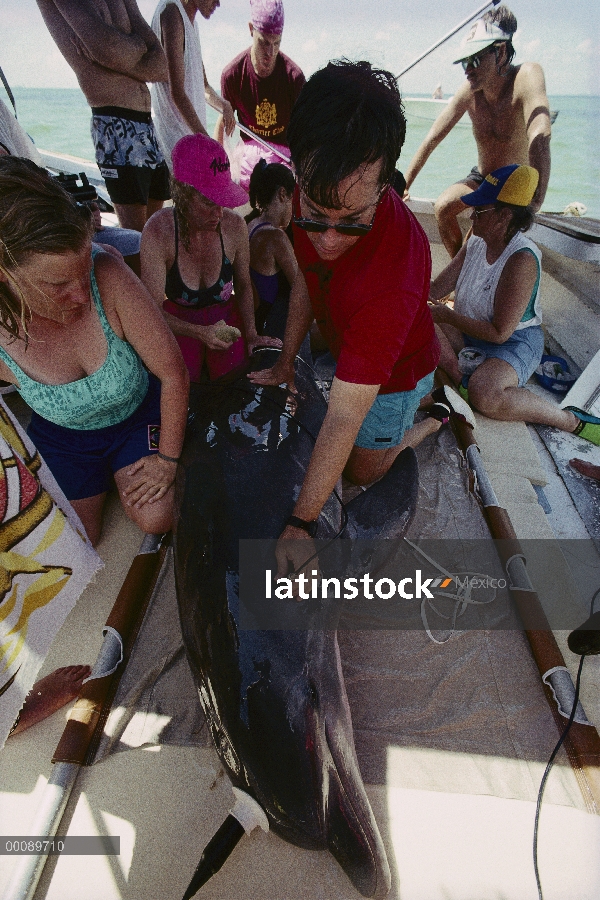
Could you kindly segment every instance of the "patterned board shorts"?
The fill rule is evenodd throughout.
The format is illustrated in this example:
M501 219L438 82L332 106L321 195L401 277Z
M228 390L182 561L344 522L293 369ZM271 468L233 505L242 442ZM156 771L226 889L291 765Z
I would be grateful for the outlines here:
M92 108L91 136L96 150L96 161L99 167L133 166L155 168L165 161L160 149L150 114L117 107Z
M96 161L105 180L108 192L114 203L147 203L148 199L165 200L169 198L168 169L159 145L150 114L118 107L108 107L92 108L91 136L96 150Z

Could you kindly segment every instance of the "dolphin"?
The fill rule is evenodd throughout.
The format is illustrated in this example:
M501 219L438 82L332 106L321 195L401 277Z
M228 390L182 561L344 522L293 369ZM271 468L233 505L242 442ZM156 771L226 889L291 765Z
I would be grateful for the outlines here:
M305 627L290 630L246 630L240 626L239 573L239 540L277 539L294 507L327 405L308 365L298 359L295 396L282 387L256 387L243 376L229 384L213 384L197 390L190 403L194 418L188 429L177 485L177 511L174 538L176 584L184 644L214 745L233 785L249 794L262 806L274 833L298 847L330 851L363 897L384 898L390 889L391 876L384 846L361 779L335 630ZM343 537L398 538L407 530L416 506L418 475L415 453L405 449L384 478L349 503ZM343 522L340 500L331 495L319 519L317 539L331 539L339 533ZM276 350L262 354L262 363L273 364Z

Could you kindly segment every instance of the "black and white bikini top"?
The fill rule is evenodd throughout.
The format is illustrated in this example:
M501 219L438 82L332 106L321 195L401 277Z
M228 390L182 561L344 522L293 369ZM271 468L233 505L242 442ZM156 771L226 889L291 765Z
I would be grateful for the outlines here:
M178 266L178 230L177 217L174 210L175 248L175 260L166 277L165 292L168 300L183 307L202 308L227 301L232 294L233 286L233 267L225 252L221 230L218 231L222 250L222 264L217 282L212 287L193 289L186 286L182 278Z

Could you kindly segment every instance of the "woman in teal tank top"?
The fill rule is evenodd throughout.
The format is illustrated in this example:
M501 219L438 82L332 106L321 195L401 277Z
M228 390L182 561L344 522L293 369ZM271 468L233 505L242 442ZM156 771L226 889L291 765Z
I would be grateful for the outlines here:
M0 378L15 384L33 412L29 433L83 523L91 542L98 542L104 499L114 477L126 514L146 532L157 533L171 528L174 479L184 434L188 394L187 370L171 333L148 293L129 269L117 259L91 247L92 225L88 210L82 209L41 169L26 160L8 157L0 159Z

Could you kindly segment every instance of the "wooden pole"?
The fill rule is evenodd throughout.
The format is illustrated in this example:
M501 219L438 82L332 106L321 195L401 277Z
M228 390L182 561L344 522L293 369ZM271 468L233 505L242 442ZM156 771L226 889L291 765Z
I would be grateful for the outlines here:
M168 542L163 536L146 535L120 590L105 626L105 638L89 680L83 685L53 757L54 766L29 831L32 836L55 837L81 766L91 764L121 676L125 668L164 561ZM30 900L33 896L46 862L47 853L20 856L2 900Z
M476 475L479 495L492 537L499 542L496 546L507 575L511 596L520 615L531 651L541 677L545 694L560 732L564 731L575 693L574 685L539 598L532 586L525 567L525 558L507 511L500 506L482 461L471 425L453 420L453 428L471 469ZM580 721L574 720L563 745L565 749L589 811L600 815L600 737L595 727L586 718L583 708L579 706L577 717ZM569 701L561 714L552 683L559 679Z

